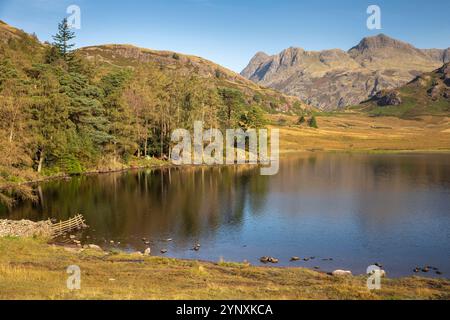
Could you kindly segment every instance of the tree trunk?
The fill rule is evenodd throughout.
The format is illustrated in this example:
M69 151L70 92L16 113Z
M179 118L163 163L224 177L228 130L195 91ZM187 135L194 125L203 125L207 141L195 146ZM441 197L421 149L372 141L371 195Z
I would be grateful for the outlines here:
M147 134L145 139L144 152L144 157L147 157L148 153L148 134Z
M39 162L37 170L38 173L41 173L43 165L44 157L45 157L44 150L41 150L39 156Z

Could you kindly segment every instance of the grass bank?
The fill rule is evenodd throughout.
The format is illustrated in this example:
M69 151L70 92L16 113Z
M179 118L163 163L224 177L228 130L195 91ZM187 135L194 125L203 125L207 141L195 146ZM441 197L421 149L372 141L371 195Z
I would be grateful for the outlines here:
M366 277L335 277L310 270L298 268L253 267L248 265L231 263L212 263L155 257L146 257L135 254L107 253L102 251L69 249L46 244L44 240L11 238L0 238L0 299L450 299L450 280L417 278L384 279L380 291L369 291L366 287ZM65 270L71 265L78 265L81 270L81 291L68 291L66 284L68 275Z
M319 129L310 128L306 125L297 125L298 117L284 116L277 115L272 117L271 122L276 123L281 121L285 124L280 127L280 148L282 153L289 153L303 151L325 151L379 153L428 152L450 152L450 118L445 116L424 116L419 119L411 120L406 120L393 117L371 117L358 113L347 113L349 114L321 115L316 116Z

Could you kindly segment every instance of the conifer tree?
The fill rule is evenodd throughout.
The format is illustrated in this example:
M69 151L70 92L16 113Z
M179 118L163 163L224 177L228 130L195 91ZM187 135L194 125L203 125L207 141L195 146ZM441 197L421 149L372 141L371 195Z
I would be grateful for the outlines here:
M72 50L75 44L70 42L75 38L75 32L71 31L66 18L64 18L61 23L58 24L58 33L53 36L54 41L53 45L58 49L59 53L63 58L66 62L70 62L72 59Z

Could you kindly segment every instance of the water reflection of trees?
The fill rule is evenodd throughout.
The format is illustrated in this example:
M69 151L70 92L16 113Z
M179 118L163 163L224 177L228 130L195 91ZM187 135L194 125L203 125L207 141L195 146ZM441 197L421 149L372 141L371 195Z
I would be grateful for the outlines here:
M257 212L259 207L263 206L265 195L267 191L267 180L260 176L257 168L244 166L245 167L213 167L169 168L158 170L149 170L84 177L76 177L68 181L56 181L42 185L42 198L39 204L26 203L8 214L8 218L17 219L24 218L38 220L50 218L65 219L82 212L96 233L107 239L127 238L131 235L137 237L161 238L177 236L186 238L211 236L221 227L238 228L248 213Z
M37 204L26 203L8 213L5 208L0 210L0 215L14 219L29 218L37 220L53 217L64 220L78 213L84 214L97 235L107 238L126 239L135 236L137 242L141 237L156 238L174 237L187 239L213 237L218 230L228 229L239 230L247 218L267 214L280 214L292 217L292 221L301 221L301 216L312 215L329 216L338 221L348 215L354 215L365 229L375 228L395 224L398 219L409 214L416 201L426 201L434 206L441 206L444 210L430 210L435 213L448 214L448 203L439 203L440 199L413 198L418 194L422 197L428 196L426 190L434 187L449 190L450 186L450 166L447 155L406 155L307 154L283 159L279 174L273 177L261 176L257 167L200 167L148 170L74 178L69 181L55 181L42 185L41 201Z

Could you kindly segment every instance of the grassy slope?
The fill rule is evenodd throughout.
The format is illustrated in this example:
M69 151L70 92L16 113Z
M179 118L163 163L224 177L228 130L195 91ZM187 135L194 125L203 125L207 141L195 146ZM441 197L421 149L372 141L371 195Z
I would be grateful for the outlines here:
M172 71L179 71L178 76L182 75L189 78L193 73L202 78L208 80L210 84L219 88L225 87L235 89L241 91L247 99L248 104L258 104L263 107L266 111L273 112L287 111L297 107L299 109L314 109L305 104L295 97L288 96L270 88L263 87L248 80L236 73L210 61L200 57L168 51L160 51L136 47L131 45L110 44L105 45L86 47L79 50L79 53L95 63L99 73L107 71L114 67L127 68L147 67L152 68L158 67L168 74ZM256 95L261 99L257 102L253 101Z
M216 264L203 262L178 260L165 258L120 254L106 254L98 251L88 250L78 253L58 247L50 246L39 240L6 238L0 240L0 299L450 299L450 281L425 278L383 279L381 291L367 291L365 277L353 277L339 278L309 270L297 268L285 268L253 267L242 264L220 263ZM66 286L67 275L66 270L69 265L78 265L81 269L81 290L76 292L69 291Z
M411 82L395 90L399 92L402 102L399 106L378 106L376 101L372 100L366 102L359 106L352 107L351 109L356 109L367 113L372 116L390 116L399 117L407 119L413 119L425 115L450 115L450 99L445 98L441 95L435 99L431 98L428 92L433 86L433 84L438 84L440 88L444 89L447 87L443 82L441 73L437 70L422 75Z
M370 152L388 151L392 152L407 151L429 151L450 152L450 118L446 116L424 116L419 120L408 120L395 117L370 117L362 113L334 113L332 114L318 114L317 119L319 129L308 128L306 124L300 126L296 124L298 117L282 116L277 115L271 116L271 120L280 128L280 147L282 153L313 150L320 151ZM277 124L281 122L285 124L281 126Z

